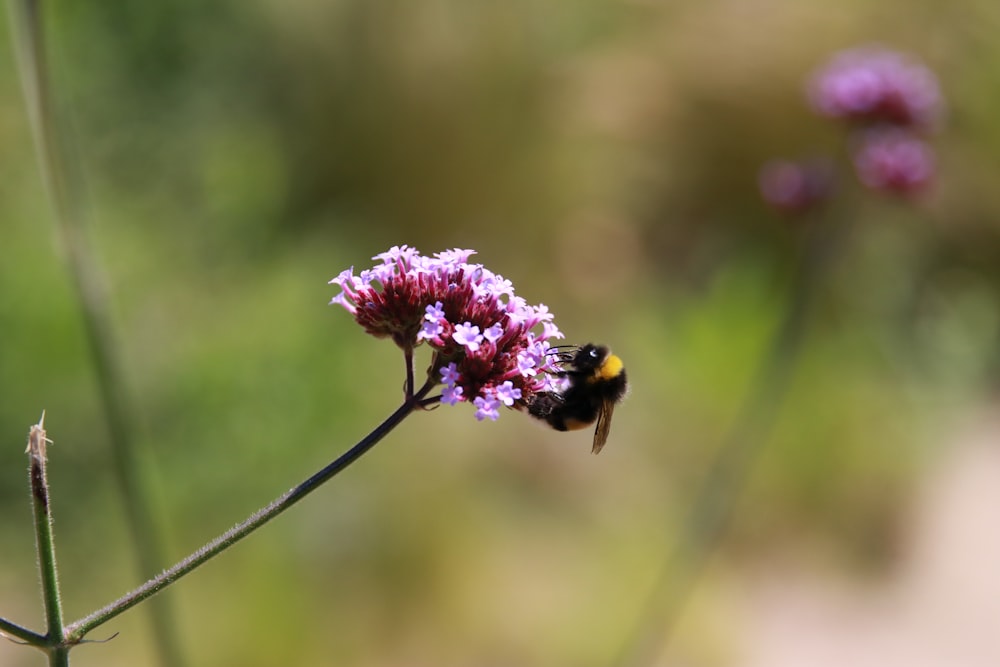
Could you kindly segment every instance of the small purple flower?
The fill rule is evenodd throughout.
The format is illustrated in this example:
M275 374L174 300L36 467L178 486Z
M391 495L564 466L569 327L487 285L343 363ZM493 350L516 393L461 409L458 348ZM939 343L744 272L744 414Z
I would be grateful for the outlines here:
M517 360L517 368L519 373L525 377L530 377L536 374L537 371L535 369L538 364L538 360L535 354L534 354L526 350L518 353Z
M444 266L460 266L467 263L469 258L477 252L475 250L467 249L455 249L439 252L434 255Z
M511 296L514 294L512 282L504 278L501 276L497 275L492 278L484 281L484 287L487 292L499 297L504 296Z
M454 249L427 257L407 246L397 246L375 257L380 263L355 275L352 267L330 281L342 290L330 302L346 309L369 334L379 338L389 337L406 352L426 343L434 354L428 371L430 382L444 384L440 400L444 403L472 402L477 406L476 419L497 419L499 406L520 407L535 393L550 391L560 383L558 357L550 352L549 339L563 337L545 305L532 306L514 293L513 284L481 265L468 262L475 251Z
M543 332L545 338L554 338L561 339L565 337L564 335L553 322L549 321L542 322Z
M932 127L943 113L943 101L938 80L931 70L911 56L881 47L873 46L841 51L813 76L808 87L808 94L814 108L822 115L866 124L881 123L924 129Z
M442 383L449 387L453 387L457 383L460 378L460 374L457 369L457 365L454 361L439 369Z
M417 341L426 340L430 341L439 337L444 331L444 327L442 323L447 321L442 307L442 303L439 301L434 304L426 306L424 320L421 325L421 329L417 335Z
M784 160L775 160L763 165L758 178L761 195L765 202L782 212L791 213L801 213L811 209L825 201L830 195L833 178L831 165L825 162L795 162Z
M431 341L439 337L444 332L444 327L437 321L426 320L421 324L421 329L417 334L417 342L425 340Z
M431 321L438 321L445 318L445 315L442 302L438 301L433 304L426 306L424 319Z
M510 407L514 405L515 401L521 399L521 389L514 387L512 382L508 380L496 388L496 398L506 406Z
M442 393L441 402L448 405L454 405L464 400L462 387L457 385L452 385L450 386L446 386Z
M503 327L498 324L494 324L494 325L486 329L483 333L484 338L491 343L496 343L502 336L504 332Z
M499 417L499 407L502 403L494 396L477 396L473 402L477 409L474 415L479 422L488 419L495 422Z
M475 326L468 322L465 322L456 327L452 335L452 339L459 344L464 346L471 352L477 352L484 337L479 332L479 327Z
M855 168L862 183L873 190L900 195L912 195L925 190L930 184L934 175L934 158L932 150L924 141L902 130L893 129L872 130L864 135L854 155Z

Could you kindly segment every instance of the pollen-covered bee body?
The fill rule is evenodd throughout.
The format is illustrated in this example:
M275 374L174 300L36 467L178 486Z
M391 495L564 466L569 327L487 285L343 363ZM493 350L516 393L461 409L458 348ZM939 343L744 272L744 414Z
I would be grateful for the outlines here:
M569 379L568 386L562 392L545 392L534 395L527 404L529 414L544 421L556 430L562 431L582 429L596 423L592 453L598 453L606 442L615 405L623 399L628 389L627 378L623 362L606 347L588 344L571 353L565 353L568 368L559 374Z

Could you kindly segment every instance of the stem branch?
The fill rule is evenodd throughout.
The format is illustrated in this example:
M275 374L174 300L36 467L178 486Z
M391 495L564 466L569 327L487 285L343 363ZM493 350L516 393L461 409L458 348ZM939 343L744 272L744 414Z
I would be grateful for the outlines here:
M7 635L18 638L27 644L34 646L40 646L44 645L46 641L46 637L12 622L4 618L0 617L0 636Z
M357 460L414 411L420 409L423 398L437 383L431 379L416 394L407 398L401 406L374 430L349 450L318 472L245 520L205 545L186 558L117 600L66 627L68 642L77 643L89 632L158 592L241 540L286 510Z

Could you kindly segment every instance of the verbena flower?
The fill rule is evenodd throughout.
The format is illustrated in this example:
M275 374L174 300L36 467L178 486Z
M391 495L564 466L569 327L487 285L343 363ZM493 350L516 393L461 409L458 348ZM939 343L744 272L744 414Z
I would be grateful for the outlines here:
M808 86L809 97L816 110L825 116L863 123L884 123L923 129L933 126L943 113L943 101L938 80L930 70L911 56L887 49L873 46L852 49L840 52L813 76Z
M802 213L815 207L828 199L832 190L833 180L832 166L826 161L798 162L783 160L774 160L767 163L761 168L758 178L758 183L762 198L770 205L782 212L791 213Z
M911 195L925 190L930 184L934 175L934 153L925 141L907 132L896 128L870 130L863 135L854 153L854 163L859 178L864 185L874 190L892 194Z
M330 281L342 290L330 303L342 305L371 336L390 339L408 352L425 343L434 351L428 374L431 382L443 384L440 402L451 405L467 401L476 405L476 419L498 419L500 405L511 407L528 399L532 394L559 390L562 380L556 375L561 369L548 341L563 337L545 305L532 306L515 294L511 282L481 265L468 262L474 251L455 249L427 257L404 245L373 257L382 262L355 275L352 267Z

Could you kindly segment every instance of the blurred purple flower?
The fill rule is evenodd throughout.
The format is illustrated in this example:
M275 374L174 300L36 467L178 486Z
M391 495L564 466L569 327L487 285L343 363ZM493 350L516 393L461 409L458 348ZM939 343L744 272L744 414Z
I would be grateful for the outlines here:
M758 183L762 198L770 205L785 213L802 213L822 203L829 197L833 183L833 173L831 165L825 161L799 162L784 160L774 160L765 164L759 172Z
M864 123L882 123L926 129L932 127L943 113L943 100L937 78L926 66L906 54L875 46L871 46L842 51L812 77L808 87L809 98L817 111L826 116Z
M330 302L343 306L368 333L379 338L389 337L406 351L426 342L434 351L428 377L443 384L442 403L472 402L477 406L476 419L497 419L500 405L514 406L514 401L526 401L532 394L559 390L561 369L548 341L563 336L545 305L531 306L515 294L511 282L480 265L467 262L474 251L454 249L426 257L404 245L375 256L381 263L354 276L353 266L329 282L342 290Z
M910 195L924 191L930 184L934 175L934 155L927 143L906 131L894 128L883 128L870 131L862 135L854 154L855 167L859 178L863 184L874 190L893 194Z

